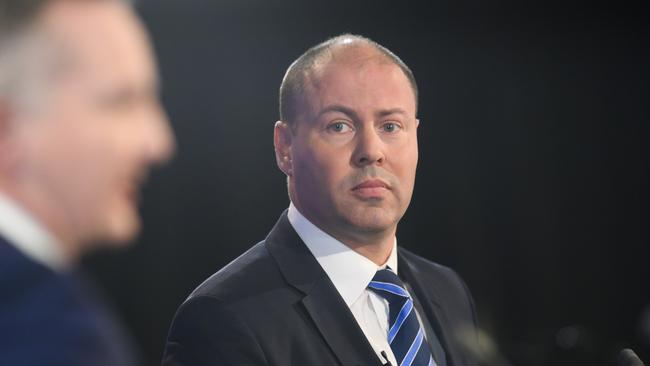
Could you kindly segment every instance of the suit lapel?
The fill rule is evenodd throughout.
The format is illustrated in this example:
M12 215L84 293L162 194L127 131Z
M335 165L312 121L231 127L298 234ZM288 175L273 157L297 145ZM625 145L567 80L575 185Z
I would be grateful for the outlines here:
M270 253L277 263L287 283L299 290L304 294L302 301L305 310L324 339L341 364L345 366L368 365L382 365L349 309L324 271L288 222L286 210L268 236L265 243Z
M430 337L436 337L445 351L447 366L454 366L453 359L449 345L453 340L454 335L450 333L451 329L449 319L441 304L440 294L444 293L436 278L427 278L426 286L423 282L424 276L418 273L418 269L413 264L407 257L401 247L398 251L398 268L400 276L408 283L414 292L426 316L430 321L435 334L432 335L428 334L428 339L433 339Z
M326 279L328 283L321 281L314 284L310 293L305 296L303 303L307 311L321 334L336 355L342 365L380 365L379 361L349 309L337 292L332 297L332 290L336 291L330 281Z

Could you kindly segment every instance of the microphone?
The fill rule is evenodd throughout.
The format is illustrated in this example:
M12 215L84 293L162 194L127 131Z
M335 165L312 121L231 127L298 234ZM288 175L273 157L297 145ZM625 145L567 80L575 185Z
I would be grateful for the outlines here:
M382 356L386 362L383 366L392 366L392 364L388 358L386 353L383 349L381 352L381 354ZM645 366L643 365L641 364L641 366Z
M634 351L628 348L625 348L619 352L617 359L617 366L645 366L644 364Z

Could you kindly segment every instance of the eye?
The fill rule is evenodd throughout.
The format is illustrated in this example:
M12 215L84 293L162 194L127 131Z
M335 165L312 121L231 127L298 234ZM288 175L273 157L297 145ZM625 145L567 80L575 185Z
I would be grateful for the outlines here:
M400 125L394 122L388 122L384 124L380 127L384 130L383 131L390 133L398 131L401 127Z
M344 122L339 121L337 122L332 123L326 128L331 131L337 133L343 133L347 132L351 130L351 128L348 124Z

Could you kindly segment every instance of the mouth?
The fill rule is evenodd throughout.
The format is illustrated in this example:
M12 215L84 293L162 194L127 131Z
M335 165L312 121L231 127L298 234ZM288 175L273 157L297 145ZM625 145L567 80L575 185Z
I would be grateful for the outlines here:
M369 179L353 187L351 190L355 195L361 198L381 198L392 188L385 181L378 179Z
M140 202L140 189L138 184L130 184L125 190L125 196L130 204L134 205L135 206L139 204Z
M135 175L134 177L127 186L126 191L126 195L130 202L131 202L135 205L139 205L141 200L141 191L147 179L147 174L143 172Z

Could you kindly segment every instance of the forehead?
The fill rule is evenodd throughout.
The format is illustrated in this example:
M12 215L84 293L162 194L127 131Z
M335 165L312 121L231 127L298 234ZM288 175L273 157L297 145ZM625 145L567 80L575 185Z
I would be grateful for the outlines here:
M310 109L317 110L332 104L341 104L356 109L387 109L400 108L415 116L415 96L410 83L401 68L376 51L364 49L355 49L331 54L318 61L305 78L305 101Z
M40 25L46 34L66 55L67 61L74 67L75 73L80 70L84 74L91 73L98 78L116 81L147 79L153 77L153 60L145 32L130 8L118 1L106 0L86 1L60 0L50 2L41 15Z

